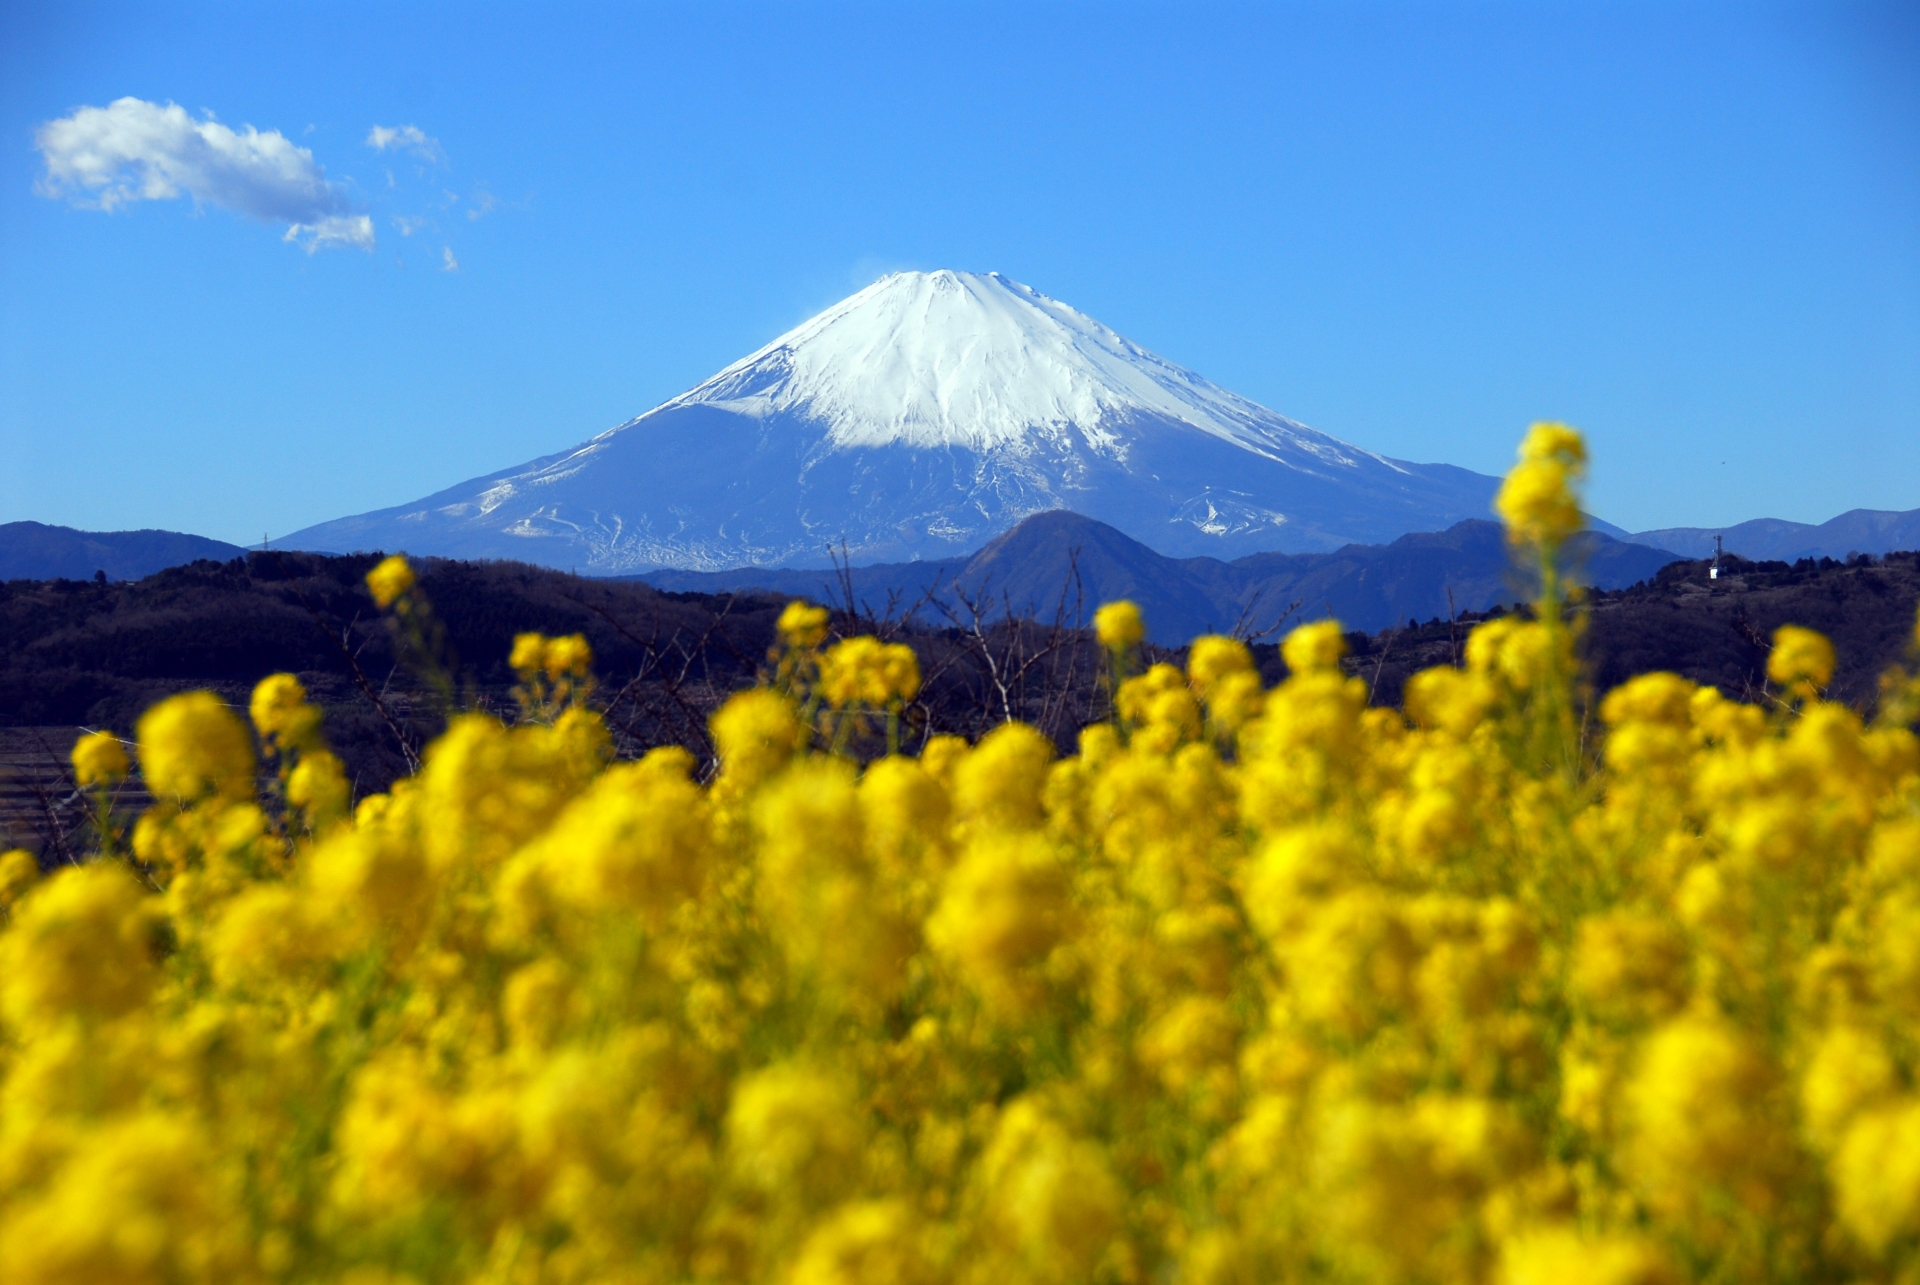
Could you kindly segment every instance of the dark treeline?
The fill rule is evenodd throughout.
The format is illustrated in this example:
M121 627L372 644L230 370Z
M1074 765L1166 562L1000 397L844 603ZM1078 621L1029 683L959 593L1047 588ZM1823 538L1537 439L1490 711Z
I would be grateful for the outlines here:
M46 847L58 813L77 820L82 808L63 772L75 729L108 729L129 737L141 712L169 694L204 687L243 709L255 682L277 671L297 674L326 714L326 736L345 762L357 796L383 790L413 767L450 712L362 583L378 557L259 552L225 562L198 561L129 583L82 580L14 581L0 584L0 771L0 842ZM706 721L731 692L755 684L766 671L784 596L663 592L643 583L583 578L518 563L419 561L420 584L444 639L437 661L453 676L454 707L516 717L515 676L506 662L516 633L584 634L594 650L597 684L591 703L604 712L619 754L633 757L658 744L682 744L711 765ZM975 737L1008 718L1039 725L1066 747L1104 698L1091 635L1055 621L988 619L988 610L931 621L907 603L890 615L842 609L834 613L834 636L869 633L911 642L920 655L925 685L903 722L909 748L937 732Z
M1723 561L1719 578L1709 578L1709 561L1671 563L1647 581L1625 589L1592 592L1586 596L1581 652L1596 696L1638 674L1666 669L1746 701L1766 699L1765 665L1773 630L1786 623L1819 630L1834 642L1838 666L1828 696L1867 712L1877 699L1879 675L1906 657L1920 603L1920 553L1902 552L1879 558L1857 555L1844 562L1828 558L1759 562L1730 557ZM1373 681L1376 701L1397 704L1406 679L1424 667L1455 662L1467 634L1461 623L1436 619L1370 635L1349 635L1350 667Z
M75 728L107 728L129 736L141 711L176 691L208 687L241 708L260 677L293 671L327 712L327 731L360 795L381 790L410 769L450 712L421 679L361 581L377 557L258 552L226 562L199 561L132 582L16 581L0 584L0 769L0 841L45 848L80 810L62 763ZM783 596L663 592L644 583L583 578L520 564L424 560L420 582L446 638L441 659L454 677L455 705L513 718L517 710L507 658L515 633L585 634L597 657L595 695L623 757L675 742L711 763L706 721L727 695L764 675ZM1920 554L1892 554L1882 559L1754 563L1731 558L1713 580L1704 562L1674 563L1634 588L1591 594L1581 647L1597 694L1636 673L1666 668L1744 699L1763 699L1767 639L1780 623L1805 624L1832 637L1841 663L1831 694L1864 709L1873 702L1878 674L1904 654L1920 595ZM1070 570L1052 611L1006 620L989 587L959 605L894 602L876 613L849 591L835 607L834 634L872 633L915 646L926 684L903 722L908 748L934 733L976 736L1010 717L1036 724L1067 751L1081 726L1108 713L1100 656L1091 636L1064 623L1092 614ZM1468 631L1485 613L1467 613L1349 637L1349 668L1368 682L1377 703L1397 705L1407 677L1428 665L1458 663ZM1268 682L1285 672L1272 638L1250 640ZM1152 658L1180 660L1179 652L1155 649Z

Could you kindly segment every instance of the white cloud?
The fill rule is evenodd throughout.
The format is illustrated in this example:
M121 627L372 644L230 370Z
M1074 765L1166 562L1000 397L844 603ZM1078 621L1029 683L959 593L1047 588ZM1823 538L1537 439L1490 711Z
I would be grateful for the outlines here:
M467 217L471 220L476 221L491 211L497 203L494 197L488 192L483 189L478 192L475 198L475 205L467 211Z
M450 247L443 246L443 271L456 272L460 271L460 266Z
M429 222L425 217L413 217L396 215L391 217L391 221L396 229L405 237L410 237Z
M438 141L413 125L390 127L375 125L370 131L365 143L379 152L395 149L410 151L422 159L435 164L443 163L444 155Z
M371 217L366 215L340 215L325 217L313 223L291 225L282 240L299 244L310 254L320 249L351 246L370 250L375 244L375 235Z
M266 221L290 223L285 240L300 242L309 250L347 244L369 249L375 243L371 219L353 214L345 188L328 180L308 149L298 147L277 131L260 132L249 125L237 132L208 117L197 122L182 107L125 97L104 108L86 107L40 126L35 141L46 162L46 174L36 188L42 195L108 211L136 201L189 198Z

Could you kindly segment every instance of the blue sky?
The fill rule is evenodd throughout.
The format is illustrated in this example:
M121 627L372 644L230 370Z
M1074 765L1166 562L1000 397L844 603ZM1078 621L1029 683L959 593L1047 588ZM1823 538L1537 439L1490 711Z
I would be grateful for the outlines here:
M673 395L886 269L996 269L1090 313L1132 339L1280 412L1382 453L1501 472L1528 420L1561 417L1587 429L1597 457L1589 507L1630 529L1920 506L1920 13L1913 5L1565 4L1139 5L21 5L0 6L0 521L28 518L94 529L164 526L242 542L394 503L576 443ZM99 122L249 150L274 183L175 175L149 192L99 182ZM138 114L77 116L129 97Z

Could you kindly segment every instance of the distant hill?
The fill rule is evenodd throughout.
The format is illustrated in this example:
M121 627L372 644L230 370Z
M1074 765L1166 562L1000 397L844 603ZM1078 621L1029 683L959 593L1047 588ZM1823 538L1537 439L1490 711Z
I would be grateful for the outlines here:
M106 727L127 735L143 709L178 691L207 687L243 711L254 683L274 672L296 672L327 714L327 735L360 793L382 789L408 767L391 726L365 695L376 689L414 751L439 729L439 713L404 661L362 581L376 559L254 551L233 560L194 560L141 579L98 584L89 579L0 581L0 728L17 732L0 738L0 778L9 758L34 757L32 729L66 729L69 739L36 756L60 768L75 727ZM668 598L645 585L590 579L508 563L463 564L422 561L418 568L464 692L483 707L512 710L514 676L505 662L520 631L587 635L609 699L624 692L613 725L618 737L650 744L697 739L706 717L725 692L751 682L771 640L780 600L733 599L722 618L711 605ZM699 639L697 665L672 652L676 689L669 699L656 683L627 687L640 674L659 677L658 648L684 647ZM0 814L0 850L25 840ZM0 779L0 813L6 813L5 781Z
M1712 556L1715 534L1722 536L1726 552L1754 560L1796 561L1801 558L1829 557L1842 560L1857 552L1878 556L1889 552L1920 549L1920 508L1902 512L1856 509L1817 525L1774 519L1758 519L1723 528L1685 527L1644 531L1625 537L1636 543L1665 549L1690 559Z
M1489 521L1465 520L1441 532L1407 535L1387 545L1349 545L1331 553L1259 553L1228 562L1210 558L1170 559L1101 522L1064 510L1033 515L967 559L856 567L844 573L746 568L727 572L657 571L639 577L661 589L713 593L752 589L806 596L846 606L849 588L854 603L881 615L919 607L922 619L970 618L970 602L991 619L1010 611L1082 624L1099 603L1127 597L1140 604L1155 642L1174 647L1206 632L1264 631L1289 609L1291 622L1333 616L1353 630L1371 631L1527 599L1532 595L1524 575L1515 571L1500 525ZM1581 583L1619 589L1651 577L1675 555L1590 530L1577 536L1569 553L1569 570Z
M161 570L201 559L226 561L246 553L241 547L195 535L159 530L88 532L30 521L0 524L0 580L91 579L100 571L110 580L140 579Z
M1920 592L1920 553L1902 552L1841 563L1831 559L1757 562L1735 557L1725 560L1719 577L1711 579L1707 560L1678 561L1661 569L1652 579L1621 590L1596 591L1589 600L1580 648L1595 694L1602 694L1636 674L1665 670L1749 701L1767 689L1765 671L1773 630L1790 623L1819 630L1833 642L1838 665L1827 696L1866 712L1877 700L1879 675L1907 656ZM1398 704L1407 678L1424 667L1457 662L1467 630L1442 623L1361 638L1351 635L1350 668L1368 679L1377 703Z

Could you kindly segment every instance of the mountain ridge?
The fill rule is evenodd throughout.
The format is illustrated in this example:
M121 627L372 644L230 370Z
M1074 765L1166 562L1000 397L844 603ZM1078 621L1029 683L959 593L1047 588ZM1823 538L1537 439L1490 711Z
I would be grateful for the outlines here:
M709 593L756 590L809 596L819 600L869 609L879 616L920 607L922 619L970 625L973 606L988 620L1011 612L1084 625L1100 603L1126 597L1140 605L1155 643L1176 647L1205 632L1267 632L1284 615L1288 625L1331 615L1349 629L1372 631L1429 618L1444 618L1528 598L1524 574L1513 566L1502 527L1491 521L1468 519L1442 532L1412 533L1385 545L1350 545L1329 553L1261 553L1234 560L1166 557L1108 525L1075 513L1055 512L1031 516L966 559L817 570L741 568L725 572L660 570L633 577L666 591ZM1569 567L1580 581L1601 588L1622 588L1650 577L1678 556L1588 530L1571 541Z
M223 561L245 553L242 548L203 536L155 529L109 532L90 532L32 521L0 523L0 580L91 579L98 571L111 580L137 580L166 568L204 558Z
M1920 548L1920 508L1906 511L1886 511L1861 508L1850 510L1818 525L1768 518L1756 519L1724 527L1675 527L1638 532L1626 537L1634 542L1666 549L1689 559L1712 556L1716 534L1722 537L1726 552L1757 560L1795 561L1804 557L1844 558L1856 552L1878 555L1894 550Z

